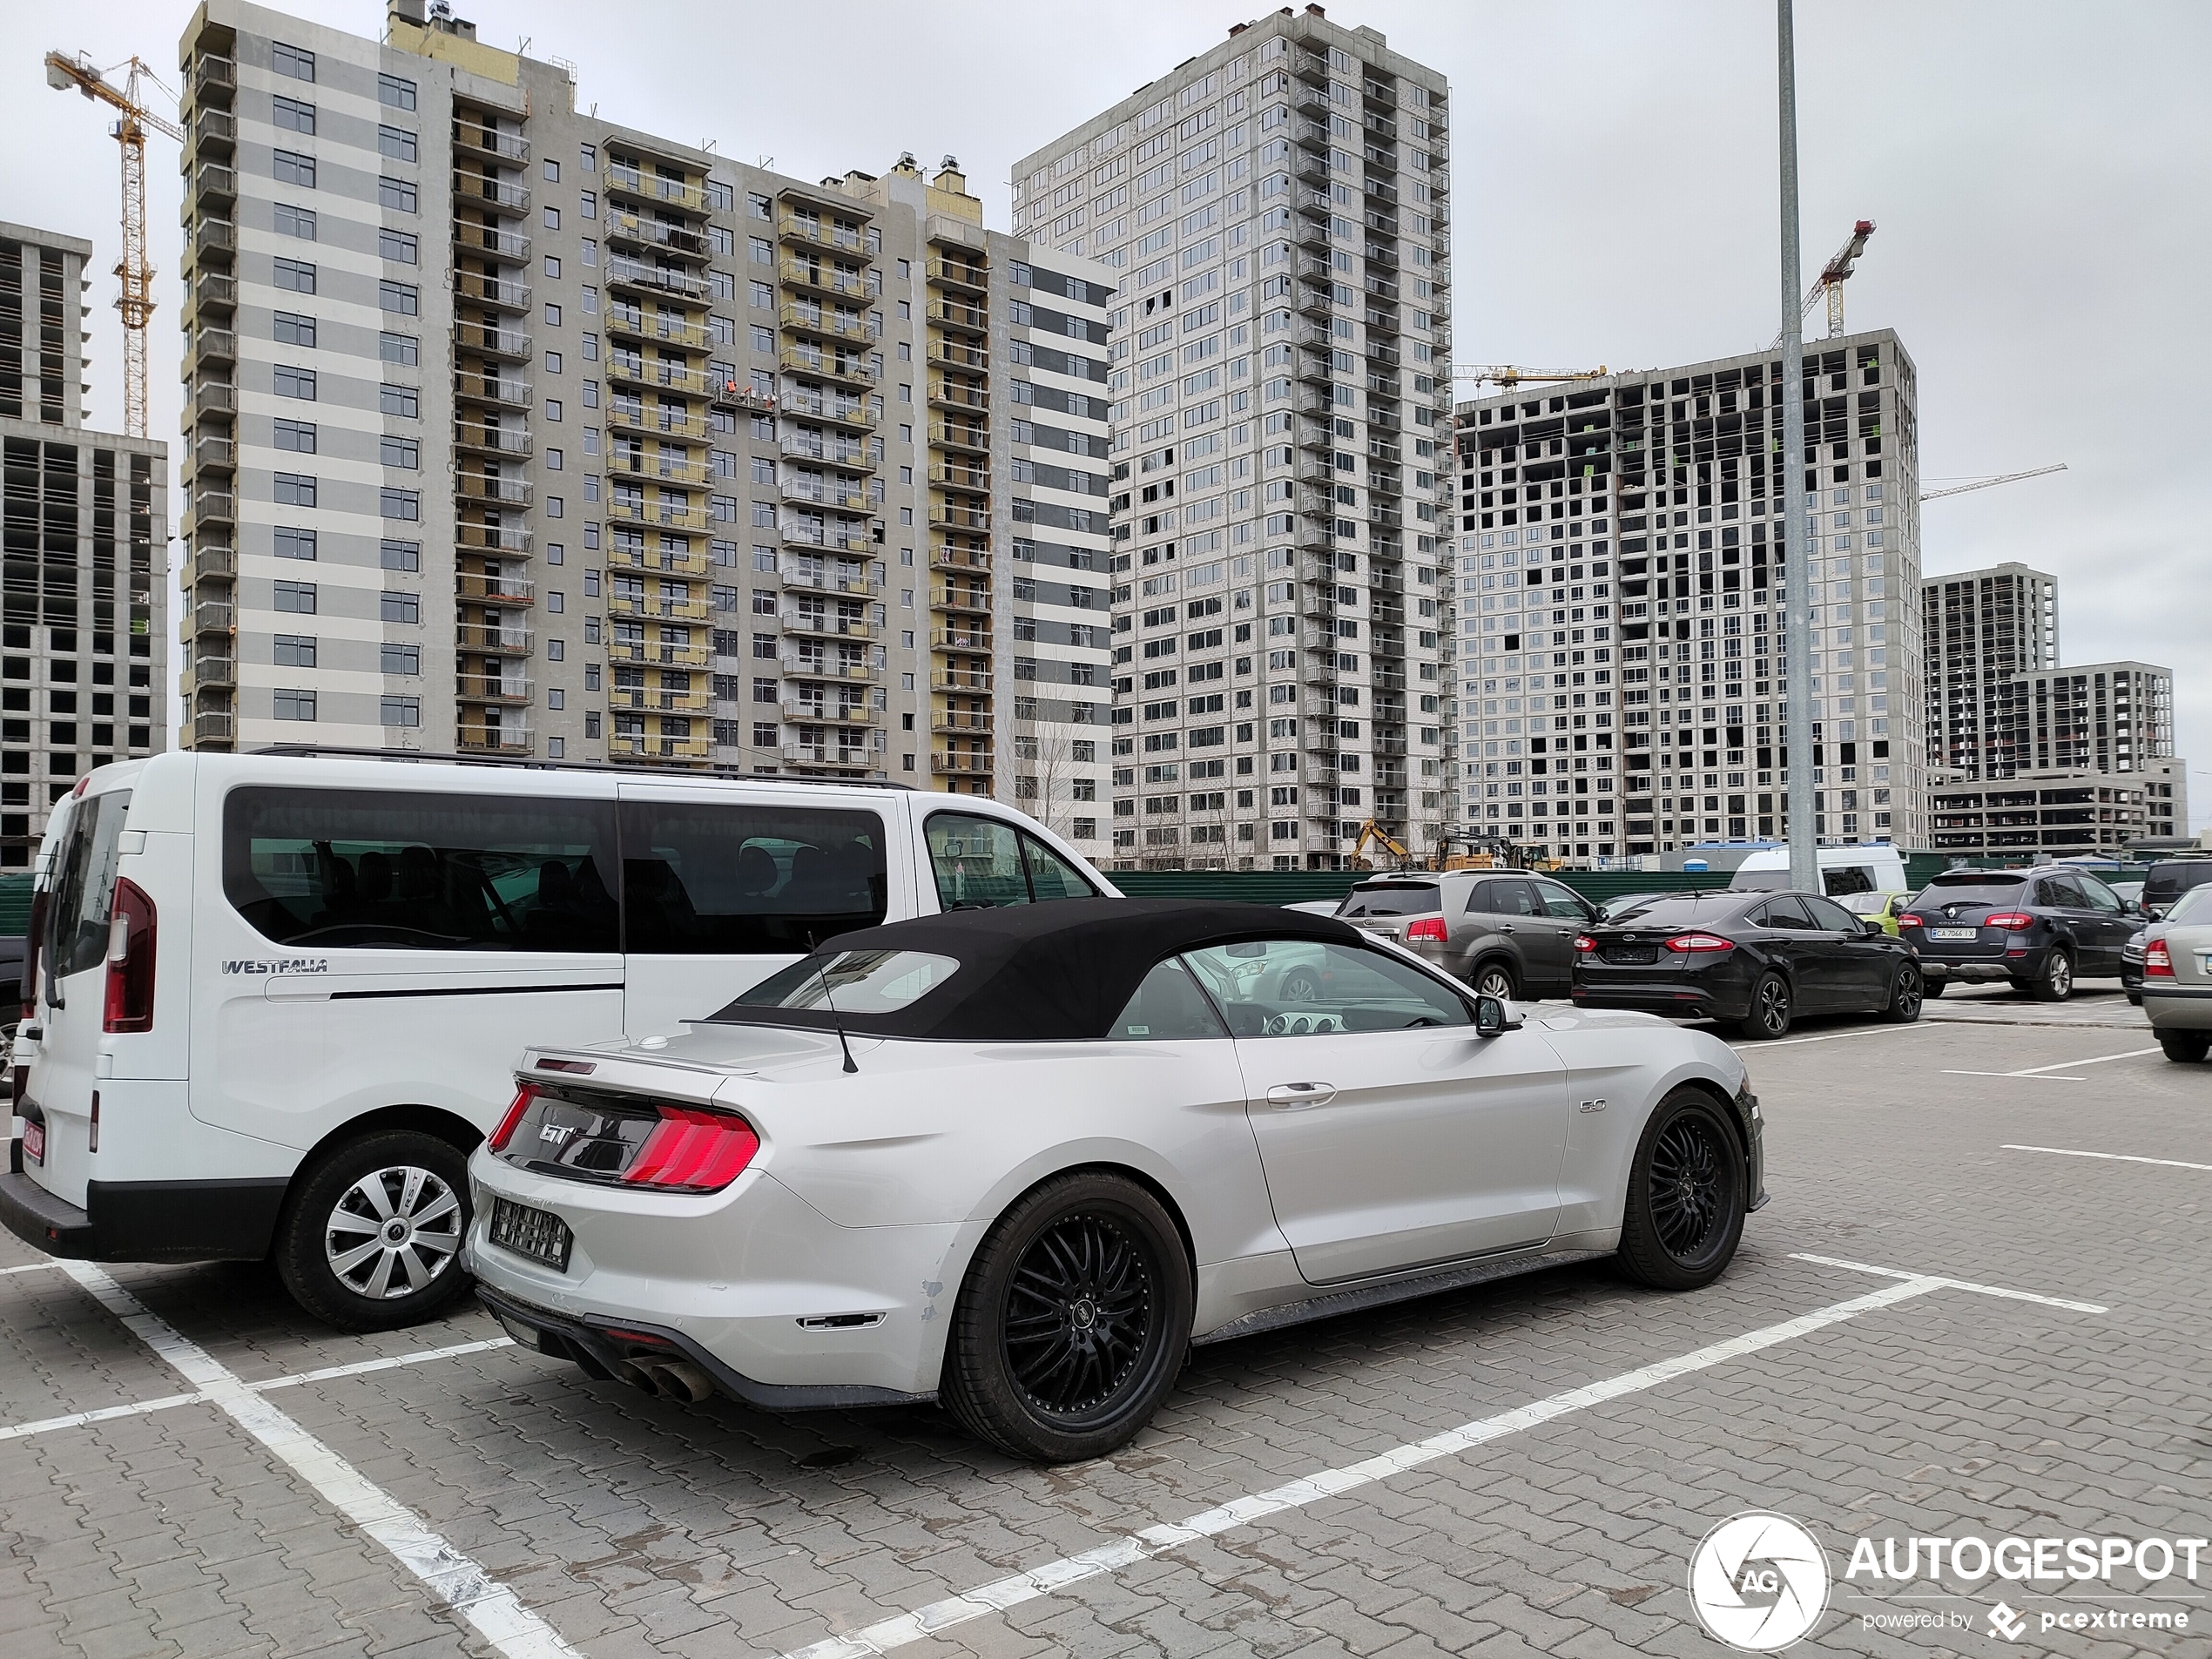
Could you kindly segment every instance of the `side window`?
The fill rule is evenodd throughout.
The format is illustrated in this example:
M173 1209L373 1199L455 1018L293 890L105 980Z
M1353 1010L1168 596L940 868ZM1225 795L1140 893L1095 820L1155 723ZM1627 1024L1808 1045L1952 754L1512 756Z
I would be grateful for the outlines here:
M644 954L746 954L803 953L837 934L881 924L887 911L886 831L880 816L870 812L701 802L624 800L620 805L625 951Z
M1811 915L1816 927L1830 931L1858 934L1864 931L1858 920L1842 906L1820 897L1807 895L1801 900Z
M246 787L233 790L224 803L223 887L229 902L264 938L289 946L396 949L613 952L617 948L614 874L615 826L612 803L396 792Z
M2084 895L2088 907L2109 915L2116 916L2121 914L2121 902L2118 896L2096 878L2084 874L2074 879Z
M1769 928L1793 931L1812 931L1815 926L1797 896L1784 895L1768 902L1764 914L1764 925Z
M1211 1005L1180 960L1171 958L1152 968L1116 1021L1108 1036L1123 1040L1183 1040L1222 1037L1229 1035Z
M55 877L48 926L50 974L57 981L103 964L107 955L119 842L131 799L131 791L118 790L84 798L74 816Z
M1541 912L1533 884L1524 879L1494 879L1487 884L1491 890L1493 909L1499 914L1517 916L1535 916Z
M967 813L941 812L931 814L924 829L941 908L989 907L1096 896L1096 890L1078 871L1040 840L1000 820Z
M1588 908L1571 889L1551 882L1537 881L1533 883L1546 914L1554 918L1581 923L1588 919Z
M1448 988L1413 966L1378 951L1319 941L1285 940L1227 945L1190 953L1184 958L1227 1016L1232 1033L1240 1037L1284 1036L1401 1030L1419 1027L1463 1026L1473 1023L1467 1005Z
M1838 867L1823 872L1823 885L1824 893L1832 897L1875 890L1871 869L1866 867Z

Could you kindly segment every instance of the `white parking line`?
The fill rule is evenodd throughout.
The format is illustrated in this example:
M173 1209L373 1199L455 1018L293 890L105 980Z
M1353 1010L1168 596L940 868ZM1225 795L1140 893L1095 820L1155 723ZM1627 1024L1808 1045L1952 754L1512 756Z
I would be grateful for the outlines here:
M2111 1311L2106 1305L2059 1298L1966 1280L1809 1253L1792 1252L1791 1259L1882 1276L2005 1299L2019 1300L2079 1312L2102 1313Z
M1816 1258L1800 1258L1825 1265L1848 1266L1895 1278L1898 1283L1737 1337L1523 1406L1339 1468L1323 1470L1264 1493L1240 1498L1177 1523L1160 1525L871 1625L788 1653L782 1659L860 1659L885 1653L961 1624L1045 1596L1086 1580L1113 1574L1180 1546L1370 1485L1417 1467L1737 1359L1872 1312L1944 1289L1960 1289L2080 1311L2103 1312L2102 1307L1944 1278Z
M356 1375L513 1345L511 1338L492 1339L242 1383L249 1391L262 1392ZM212 1396L204 1392L170 1396L0 1427L0 1440L16 1439L209 1401Z
M2108 1062L2163 1052L2155 1047L2116 1054L2054 1063L2049 1065L2005 1072L1946 1069L1943 1075L1954 1075L2054 1081L2084 1082L2088 1079L2075 1076L2052 1075L2070 1071L2074 1068Z
M2007 1143L2001 1146L2000 1150L2010 1150L2109 1161L2117 1161L2212 1172L2212 1164L2130 1155L2123 1155L2079 1150Z
M542 1619L408 1508L373 1483L233 1372L151 1311L97 1264L67 1260L58 1265L164 1360L313 1487L323 1499L381 1546L509 1659L580 1659L580 1656Z
M0 1270L0 1277L49 1270L59 1265L57 1262L51 1260L11 1266Z
M1905 1035L1938 1028L1932 1025L1914 1022L1910 1024L1885 1025L1814 1035L1772 1040L1750 1040L1729 1045L1741 1053L1754 1053L1801 1044L1818 1042L1880 1035Z

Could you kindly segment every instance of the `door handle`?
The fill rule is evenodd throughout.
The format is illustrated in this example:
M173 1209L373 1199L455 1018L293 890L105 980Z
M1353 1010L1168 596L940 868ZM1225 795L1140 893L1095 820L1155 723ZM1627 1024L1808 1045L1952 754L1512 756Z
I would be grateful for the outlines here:
M1502 934L1513 934L1517 930L1512 923L1501 923L1497 930Z
M1334 1098L1337 1091L1333 1085L1320 1082L1305 1082L1271 1086L1267 1092L1268 1104L1280 1109L1301 1109L1325 1105Z

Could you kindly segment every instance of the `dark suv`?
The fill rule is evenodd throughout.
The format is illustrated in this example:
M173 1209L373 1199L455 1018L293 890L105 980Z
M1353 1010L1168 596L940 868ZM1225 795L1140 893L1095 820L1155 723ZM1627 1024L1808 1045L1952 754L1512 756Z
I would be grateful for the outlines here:
M2141 906L2147 920L2161 920L2186 891L2195 886L2212 881L2212 856L2196 855L2161 860L2151 866L2145 873Z
M2137 912L2091 873L2066 867L2046 866L2020 870L1952 870L1934 878L1898 919L1900 936L1918 950L1929 995L1938 995L1948 982L1985 982L2003 980L2043 1001L2062 1001L2070 995L2076 978L2120 976L2122 950L2141 923Z

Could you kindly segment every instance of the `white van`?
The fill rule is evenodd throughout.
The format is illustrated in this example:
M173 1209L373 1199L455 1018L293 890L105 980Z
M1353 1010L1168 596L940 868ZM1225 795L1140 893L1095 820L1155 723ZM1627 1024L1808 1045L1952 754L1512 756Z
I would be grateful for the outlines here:
M386 1328L426 1318L467 1287L455 1254L469 1227L465 1158L512 1098L511 1065L526 1045L643 1036L709 1014L818 941L853 928L952 907L1118 893L1078 854L1025 815L983 799L856 784L314 755L172 753L97 770L56 811L40 854L14 1082L22 1130L0 1185L0 1222L51 1254L111 1262L273 1258L292 1293L312 1312L347 1329Z
M1824 894L1833 898L1860 893L1897 893L1907 891L1903 856L1898 848L1886 843L1817 847L1817 857ZM1790 887L1790 851L1787 846L1753 852L1737 868L1730 886L1737 890L1781 889Z

